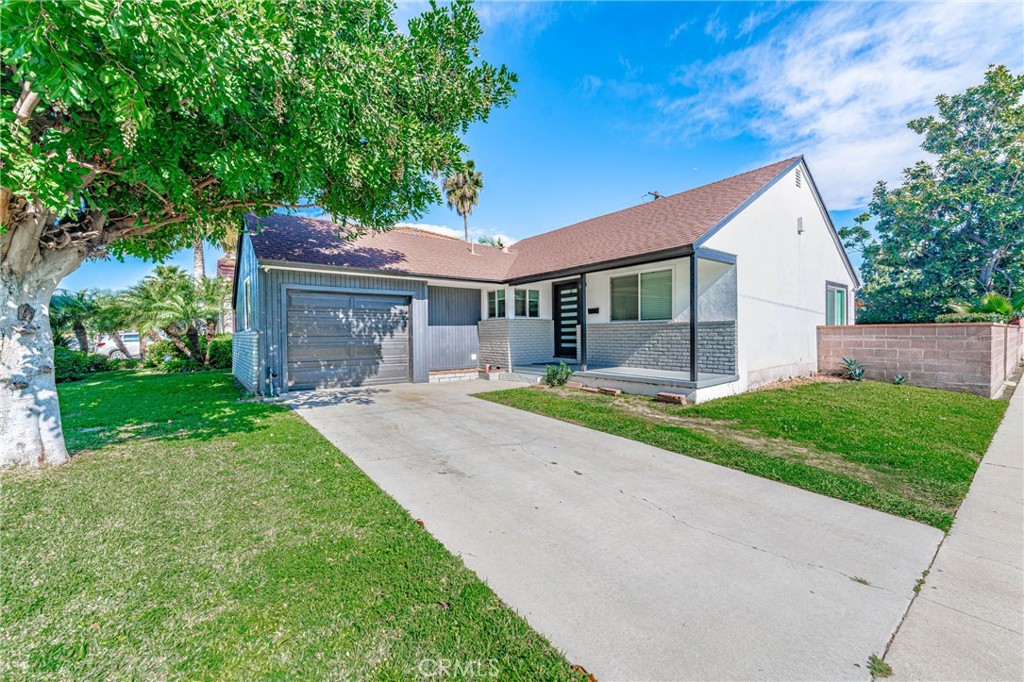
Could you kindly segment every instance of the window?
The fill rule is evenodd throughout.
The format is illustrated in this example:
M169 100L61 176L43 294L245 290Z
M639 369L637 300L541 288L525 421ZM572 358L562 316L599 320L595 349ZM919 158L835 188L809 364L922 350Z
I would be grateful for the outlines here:
M506 317L505 306L505 290L500 290L488 292L488 318L502 317Z
M847 288L842 285L835 285L827 284L826 309L826 325L847 325Z
M672 270L661 270L611 278L611 317L612 321L641 320L669 320L672 316Z
M522 317L539 318L540 314L539 310L540 302L540 291L533 289L516 289L514 292L514 315L517 317Z
M246 277L243 284L243 299L242 322L242 329L247 330L252 329L253 324L252 303L252 294L251 277Z

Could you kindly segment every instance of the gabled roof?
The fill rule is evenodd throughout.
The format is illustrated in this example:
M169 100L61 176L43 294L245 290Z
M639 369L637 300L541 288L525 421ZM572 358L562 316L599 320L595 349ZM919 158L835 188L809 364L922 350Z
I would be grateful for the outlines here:
M345 242L346 228L330 221L276 214L263 218L246 220L257 258L263 260L393 272L437 277L497 282L533 278L651 255L665 254L690 248L730 219L771 184L803 160L798 156L680 193L597 217L519 241L507 251L477 244L472 251L462 240L410 228L397 228L381 233L373 233Z
M800 157L794 157L764 167L689 190L571 225L517 242L513 247L519 256L510 273L510 279L532 276L691 246L707 233L711 231L763 188L800 161Z

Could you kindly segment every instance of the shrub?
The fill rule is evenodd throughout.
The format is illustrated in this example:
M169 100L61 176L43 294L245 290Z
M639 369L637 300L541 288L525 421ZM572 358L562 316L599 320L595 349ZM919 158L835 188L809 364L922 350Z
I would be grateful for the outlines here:
M894 377L893 382L896 385L900 385L904 384L906 380L905 376L901 374L898 374Z
M856 381L862 381L867 366L854 358L843 357L841 363L846 378Z
M565 385L573 373L563 360L558 366L547 365L546 372L543 381L546 385L552 387Z
M136 358L112 358L109 362L109 366L111 370L129 370L138 368L142 362Z
M108 371L112 369L111 363L111 359L107 356L99 354L88 354L86 357L87 366L89 372L95 372Z
M990 312L975 312L959 313L955 312L938 315L934 321L937 323L977 323L981 322L1004 323L1007 321L1006 317L998 313Z
M63 346L55 346L54 351L54 365L55 381L60 382L66 382L80 380L89 372L89 365L86 353L69 349Z
M232 365L232 338L230 334L222 334L214 337L209 343L204 337L200 339L200 349L204 354L208 343L210 347L209 365L204 366L197 362L186 357L182 351L169 340L161 340L150 343L147 347L144 366L158 369L162 371L177 372L196 371L206 369L229 369Z
M215 337L210 341L209 362L209 367L215 369L230 369L232 365L232 338L231 334L222 334ZM205 341L203 344L205 351Z

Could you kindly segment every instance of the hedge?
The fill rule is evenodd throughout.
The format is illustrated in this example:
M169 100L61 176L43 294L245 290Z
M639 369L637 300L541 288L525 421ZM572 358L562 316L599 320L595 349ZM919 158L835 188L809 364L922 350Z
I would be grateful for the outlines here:
M132 368L136 367L138 362L113 360L104 355L87 353L70 349L63 346L56 346L54 350L54 366L55 380L59 383L80 380L90 373Z
M994 323L1007 323L1006 317L998 313L991 313L977 312L975 313L948 313L939 315L933 320L937 323L983 323L987 322Z
M150 343L146 346L144 366L168 372L178 372L197 371L209 369L230 369L232 364L232 339L231 334L222 334L214 337L210 342L210 352L209 365L204 366L197 362L186 357L183 352L169 340L162 340ZM200 349L205 355L207 344L206 337L200 337Z

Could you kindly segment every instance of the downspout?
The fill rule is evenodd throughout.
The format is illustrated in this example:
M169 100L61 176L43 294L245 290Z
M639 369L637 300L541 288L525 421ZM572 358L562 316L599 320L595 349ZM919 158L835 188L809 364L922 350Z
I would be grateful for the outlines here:
M690 258L689 287L689 327L690 365L689 369L690 380L696 384L698 378L697 322L698 288L697 264L698 258L694 253Z
M579 326L578 349L578 359L579 371L587 371L587 320L586 279L586 273L579 274L578 285Z

